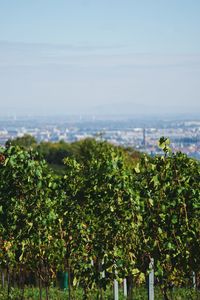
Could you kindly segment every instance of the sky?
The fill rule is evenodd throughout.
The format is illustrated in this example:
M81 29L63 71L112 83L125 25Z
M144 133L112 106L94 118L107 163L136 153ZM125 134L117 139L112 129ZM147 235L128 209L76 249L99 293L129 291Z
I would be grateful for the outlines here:
M70 114L127 114L131 115L140 114L149 115L166 113L177 114L191 114L200 112L200 0L194 0L96 0L0 0L0 115L21 114L37 115Z

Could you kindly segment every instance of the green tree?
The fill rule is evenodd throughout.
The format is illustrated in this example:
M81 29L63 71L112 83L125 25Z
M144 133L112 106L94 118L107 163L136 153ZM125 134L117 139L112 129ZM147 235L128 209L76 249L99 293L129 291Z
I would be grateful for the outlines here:
M57 185L57 181L49 171L45 162L39 160L34 152L24 150L16 146L12 146L6 149L1 149L0 154L1 159L0 168L0 217L2 262L4 267L10 272L15 268L15 272L22 271L32 271L37 274L40 279L46 287L48 299L48 287L53 277L55 277L57 268L62 262L62 257L64 246L60 230L56 208L60 200L60 193Z
M25 136L14 138L16 139L10 139L6 142L5 146L7 147L14 146L18 146L22 147L26 149L32 147L34 147L37 143L37 141L34 136L27 134L23 135Z
M80 151L79 162L69 159L65 160L66 168L66 173L63 183L63 187L68 198L63 207L64 212L61 214L67 217L63 222L64 227L70 229L66 242L70 244L70 250L68 254L73 266L74 274L84 287L85 285L85 290L92 287L94 284L100 288L106 288L107 283L117 277L122 277L129 273L134 264L136 241L136 232L135 213L136 209L134 199L134 193L132 189L132 176L125 157L122 151L105 142L98 142L94 140L86 140L81 144ZM102 271L106 271L106 278L102 278Z
M200 168L199 162L189 158L185 154L179 153L173 154L169 147L169 140L161 137L159 145L164 150L164 155L151 158L144 156L139 166L135 169L136 173L137 183L136 187L139 192L140 202L140 219L142 220L139 232L141 239L140 248L138 248L138 268L141 268L144 273L148 268L149 260L154 257L156 274L160 281L165 299L168 299L167 288L172 284L180 284L185 280L185 276L191 276L192 269L199 273L199 257L197 253L200 248L199 238L200 228L199 222L200 212L199 208L200 202L200 188L199 184Z

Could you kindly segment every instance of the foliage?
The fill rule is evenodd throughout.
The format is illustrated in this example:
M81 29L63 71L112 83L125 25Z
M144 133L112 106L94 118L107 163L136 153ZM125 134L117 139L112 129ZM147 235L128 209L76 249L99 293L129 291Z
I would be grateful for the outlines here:
M94 140L86 140L81 147L81 154L78 161L67 159L65 160L66 168L66 174L64 177L63 185L67 195L73 195L66 201L67 207L63 205L64 211L62 214L66 216L64 227L69 228L70 234L67 238L71 247L69 255L74 272L79 280L84 278L83 284L88 283L88 287L92 287L94 283L105 288L107 283L117 276L121 277L127 273L127 268L133 268L134 251L136 236L136 225L134 221L135 206L134 201L134 193L132 189L132 179L131 170L129 169L123 152L105 142L97 142ZM102 272L106 272L106 278L102 277Z
M169 139L160 138L159 146L164 150L164 155L151 158L144 156L139 166L135 169L137 180L136 188L139 192L140 202L140 219L142 220L139 233L142 238L141 247L138 252L138 267L144 271L148 266L150 258L154 258L155 264L156 274L165 288L173 284L181 284L185 279L186 274L188 278L193 271L199 272L199 257L198 253L200 248L200 225L199 221L200 215L200 169L199 162L189 158L184 153L171 153L169 146Z
M59 234L59 229L55 207L59 203L60 199L56 181L48 169L45 161L39 161L34 153L26 151L17 147L12 146L7 149L1 149L0 182L0 209L1 249L1 260L2 268L6 267L9 273L14 268L18 270L25 269L30 271L37 272L39 277L43 279L48 286L50 278L55 276L55 272L61 261L63 250L63 246Z
M200 268L200 259L199 255L200 243L200 166L199 162L189 158L184 153L172 153L170 148L168 139L160 138L159 147L163 150L163 155L154 157L143 156L136 165L129 152L125 151L106 142L89 139L69 145L63 142L45 147L46 143L34 144L34 150L19 147L10 145L0 150L0 268L7 274L8 290L8 295L12 294L9 276L14 270L19 277L23 274L35 273L40 285L40 299L42 295L42 285L46 287L46 293L48 297L48 288L54 281L57 271L65 270L69 271L70 286L83 288L83 299L88 299L96 289L100 300L116 277L120 283L125 276L133 279L136 285L140 285L148 274L150 258L154 259L156 282L160 284L165 299L170 299L170 289L174 286L191 285L191 273L195 272L199 286ZM41 154L51 157L55 156L59 163L66 157L62 176L58 176L51 172L46 162L41 159ZM56 157L57 150L62 148L60 156ZM36 153L35 148L39 149L40 154ZM55 149L50 154L49 148Z
M45 159L50 166L57 174L62 175L64 174L64 170L63 163L64 158L69 157L74 158L79 161L81 160L81 157L86 157L86 153L92 151L89 148L91 144L94 139L89 138L82 140L76 142L68 143L62 140L58 142L43 142L37 143L36 139L32 136L27 134L26 135L10 140L6 141L6 147L15 146L19 146L25 149L34 149L38 153L39 153L41 157ZM112 148L119 149L127 156L127 160L131 163L136 161L141 157L140 153L136 151L131 148L125 148L118 146L113 146L112 144Z
M26 148L34 147L37 143L36 138L29 134L25 134L24 136L15 138L16 139L10 139L6 142L5 146L7 147L14 146L18 146L28 149Z

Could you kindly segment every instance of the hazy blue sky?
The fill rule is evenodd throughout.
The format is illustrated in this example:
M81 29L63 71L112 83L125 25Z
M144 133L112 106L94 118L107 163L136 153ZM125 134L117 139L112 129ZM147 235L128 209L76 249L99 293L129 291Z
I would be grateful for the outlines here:
M0 114L31 114L104 113L108 114L117 113L156 113L162 111L178 113L191 113L200 111L200 0L194 0L102 0L8 0L0 2Z

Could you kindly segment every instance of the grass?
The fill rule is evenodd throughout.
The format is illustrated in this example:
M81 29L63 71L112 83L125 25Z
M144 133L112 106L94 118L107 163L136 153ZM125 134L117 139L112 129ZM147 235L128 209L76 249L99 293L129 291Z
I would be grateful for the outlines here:
M176 300L200 300L200 291L192 289L180 288L175 288L169 295L171 299ZM4 300L8 299L13 300L22 300L22 292L19 288L11 288L9 299L7 296L7 289L0 289L0 300ZM68 291L62 291L56 288L51 287L49 291L49 300L69 300ZM24 297L23 299L28 300L39 300L39 289L37 288L26 287L24 291ZM141 287L134 289L133 294L133 300L148 300L147 291L145 287ZM82 289L72 290L71 300L84 300ZM104 293L104 298L102 299L109 300L114 300L112 288L111 288ZM155 300L163 300L161 293L159 288L155 288ZM97 292L91 292L90 300L94 300L98 299ZM122 288L120 290L119 300L123 300L127 299L123 296ZM42 291L42 299L46 300L45 288Z

